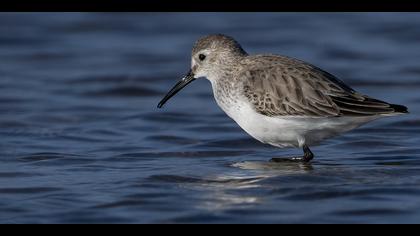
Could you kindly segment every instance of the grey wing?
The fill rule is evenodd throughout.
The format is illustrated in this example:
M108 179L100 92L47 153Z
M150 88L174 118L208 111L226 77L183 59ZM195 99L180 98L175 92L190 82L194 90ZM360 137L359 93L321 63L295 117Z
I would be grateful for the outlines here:
M349 116L360 116L386 114L396 112L395 105L389 104L385 102L365 96L356 92L334 76L316 67L310 65L302 64L298 67L291 67L275 66L270 68L258 69L253 69L243 73L244 79L243 89L245 95L259 113L269 116L310 116L314 117Z

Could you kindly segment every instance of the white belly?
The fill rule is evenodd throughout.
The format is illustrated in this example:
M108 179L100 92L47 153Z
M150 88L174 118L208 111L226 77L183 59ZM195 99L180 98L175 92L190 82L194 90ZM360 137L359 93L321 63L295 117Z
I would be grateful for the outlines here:
M380 116L360 117L340 117L318 118L305 118L293 116L281 117L270 117L260 114L253 110L249 103L242 101L237 101L232 107L218 102L219 106L243 129L250 135L261 142L273 145L279 147L301 147L305 144L310 146L318 143L323 140L337 135L344 132L348 131L375 119L380 118Z

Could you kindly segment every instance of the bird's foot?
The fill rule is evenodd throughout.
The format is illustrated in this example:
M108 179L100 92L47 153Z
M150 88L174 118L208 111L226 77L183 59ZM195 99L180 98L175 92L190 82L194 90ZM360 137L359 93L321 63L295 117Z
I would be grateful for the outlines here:
M306 163L310 162L313 158L314 156L312 152L310 150L308 146L305 145L303 146L304 154L303 156L292 157L278 158L273 158L269 161L271 162L275 162L279 163L283 162L295 162Z
M306 160L304 156L296 156L292 157L282 157L274 158L270 159L270 162L283 163L291 163L291 162L295 163L299 163L303 162L306 163L310 161L311 160Z

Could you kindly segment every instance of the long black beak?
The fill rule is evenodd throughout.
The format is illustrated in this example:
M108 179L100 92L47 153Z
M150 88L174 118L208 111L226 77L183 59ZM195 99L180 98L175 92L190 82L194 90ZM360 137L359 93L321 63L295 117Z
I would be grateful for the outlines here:
M160 108L172 97L176 94L183 88L193 81L195 80L194 75L192 72L192 70L190 70L187 75L180 80L165 96L159 103L157 107Z

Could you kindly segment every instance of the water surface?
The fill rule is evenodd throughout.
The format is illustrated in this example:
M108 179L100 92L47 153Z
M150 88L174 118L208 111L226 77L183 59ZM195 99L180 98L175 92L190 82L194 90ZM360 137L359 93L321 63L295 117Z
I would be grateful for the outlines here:
M420 14L362 13L358 14L232 13L179 14L171 13L93 13L25 14L0 13L0 223L420 223L420 121L418 104L420 100ZM296 149L277 149L254 141L219 109L213 99L209 81L196 81L167 103L164 109L157 109L156 105L168 89L189 69L191 45L198 37L212 33L224 33L236 37L249 53L278 53L308 61L335 74L358 91L380 99L408 106L411 114L379 120L313 148L316 158L311 164L277 164L268 162L269 158L302 153Z

